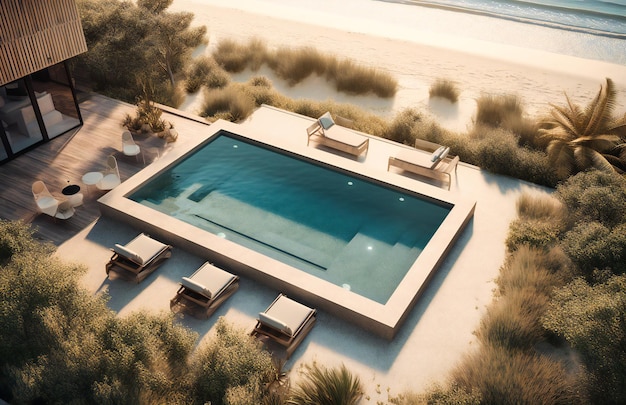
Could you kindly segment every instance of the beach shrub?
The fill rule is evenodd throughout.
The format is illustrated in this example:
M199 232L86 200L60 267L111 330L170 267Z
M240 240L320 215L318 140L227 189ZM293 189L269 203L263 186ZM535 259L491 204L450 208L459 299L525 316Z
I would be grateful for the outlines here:
M454 369L451 376L452 384L467 392L479 392L482 404L520 403L521 404L571 404L580 402L576 376L571 374L561 362L532 352L511 352L500 347L487 346L466 357L459 366Z
M558 199L548 196L533 196L527 193L523 193L518 199L516 203L517 207L518 218L510 224L507 238L505 243L508 251L512 252L522 245L527 245L532 247L548 249L556 243L560 234L565 230L566 224L566 211L563 205Z
M596 269L599 270L609 269L615 274L621 274L626 272L626 223L622 224L610 229L598 222L584 222L577 225L571 230L565 234L562 241L563 249L586 277L591 277Z
M219 42L217 48L213 51L212 55L217 64L230 73L238 73L243 71L249 67L252 71L256 71L268 60L269 56L267 47L264 42L256 38L252 38L247 44L242 44L230 39L226 39Z
M453 103L457 103L460 93L460 91L457 86L453 81L447 79L443 79L439 78L431 86L429 90L429 97L431 98L438 97L446 99Z
M330 81L334 82L337 91L344 92L348 94L357 95L366 94L370 92L382 98L391 98L396 94L398 86L397 81L390 75L374 68L360 65L350 60L344 60L342 61L334 61L328 64L326 75Z
M569 218L572 225L581 222L598 222L606 226L611 227L626 222L626 179L614 173L607 173L596 170L586 171L571 177L557 187L556 197L564 203L569 213Z
M548 297L540 294L532 287L526 288L517 288L511 291L498 303L489 307L486 313L481 319L480 325L476 333L481 342L492 347L501 347L509 351L527 351L540 341L544 340L544 330L539 321L548 303ZM533 272L538 280L547 273Z
M565 339L582 356L585 365L590 374L588 387L591 403L626 403L626 367L626 349L626 276L612 276L607 282L592 286L581 279L577 279L556 291L554 298L542 320L543 326Z
M516 95L489 95L485 94L480 96L477 100L477 107L475 121L476 125L487 125L493 127L499 127L508 120L510 120L514 117L522 117L523 111L521 100Z
M195 59L192 63L187 74L187 78L185 84L185 90L189 93L196 93L203 86L210 88L223 88L229 83L230 79L229 75L217 65L217 63L211 58L205 56Z
M259 404L265 392L264 386L272 380L271 375L276 373L275 367L270 354L259 347L259 343L243 330L235 327L227 322L224 318L220 317L216 325L216 336L204 345L198 348L190 365L192 380L191 385L195 404L210 403L216 405L232 403L244 403Z
M80 279L86 268L64 263L51 254L51 245L38 243L32 236L32 230L22 223L11 223L2 221L0 225L0 246L7 246L12 257L0 267L0 397L13 403L141 403L155 397L164 402L181 402L180 382L187 369L187 361L197 335L187 329L174 325L172 314L151 315L140 313L121 318L107 308L105 296L93 294L82 287ZM25 246L29 247L28 251L19 252Z
M338 368L329 368L314 363L303 365L302 378L294 389L287 403L291 405L356 405L364 393L359 377L355 376L343 365Z
M306 47L294 49L282 47L276 50L269 63L270 68L281 78L287 81L290 86L296 85L311 75L314 74L321 76L327 71L329 63L332 61L332 57L323 54L315 48L311 47Z
M254 99L248 94L240 90L239 86L231 85L223 89L214 89L205 91L204 98L200 111L200 115L213 121L220 118L233 122L238 122L243 120L250 116L254 110L255 106Z
M469 392L455 384L446 386L436 385L428 389L425 394L404 393L392 403L399 405L422 405L426 404L449 405L479 405L483 403L481 394L477 389L473 389Z
M390 124L386 138L390 139L399 143L414 146L416 137L414 129L416 125L422 118L420 114L415 109L405 109L396 115Z

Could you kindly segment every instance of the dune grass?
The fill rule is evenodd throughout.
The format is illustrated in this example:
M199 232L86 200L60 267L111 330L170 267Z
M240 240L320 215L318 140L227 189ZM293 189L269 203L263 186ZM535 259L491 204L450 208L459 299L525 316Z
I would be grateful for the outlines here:
M521 404L564 404L580 403L579 388L576 378L569 373L561 362L533 353L513 353L501 347L487 346L468 356L464 360L452 373L452 379L454 383L466 392L477 391L480 395L482 404L516 403Z
M223 89L214 89L205 91L204 99L201 108L200 115L207 118L211 121L222 119L234 122L238 122L243 120L250 116L254 110L255 106L254 101L251 97L237 90L236 86L229 86Z
M287 47L280 47L275 50L269 50L266 44L257 37L244 44L231 40L222 40L212 55L219 66L231 73L239 73L248 68L255 72L264 64L270 67L277 75L291 86L296 85L312 75L323 77L335 86L336 90L354 95L374 94L383 98L390 98L394 96L398 88L397 80L391 75L378 69L367 67L346 59L341 59L334 55L320 52L316 48L310 47L293 48Z
M460 91L457 86L453 81L446 79L437 79L431 86L429 90L429 98L438 97L443 98L448 100L453 103L457 102L460 95Z
M207 57L201 57L195 60L194 60L188 72L185 84L185 91L188 93L196 93L203 86L210 88L224 88L230 81L230 77L227 72L226 72L218 66L214 59Z

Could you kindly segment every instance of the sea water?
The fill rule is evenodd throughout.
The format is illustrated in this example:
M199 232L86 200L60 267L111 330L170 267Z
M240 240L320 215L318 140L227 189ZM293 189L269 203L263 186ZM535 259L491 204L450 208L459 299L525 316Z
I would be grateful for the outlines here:
M278 18L389 38L428 44L438 47L454 46L456 39L482 41L613 63L626 65L626 0L442 0L236 0L192 0L198 3L233 8Z
M510 19L521 22L538 24L561 29L571 30L612 37L626 39L626 0L498 0L403 0L402 3L413 3L419 5L434 5L446 7L463 11L479 13L494 17Z

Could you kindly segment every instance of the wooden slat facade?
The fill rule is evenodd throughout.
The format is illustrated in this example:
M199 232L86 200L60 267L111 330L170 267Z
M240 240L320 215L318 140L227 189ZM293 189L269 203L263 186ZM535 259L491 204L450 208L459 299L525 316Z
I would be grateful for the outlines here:
M87 51L87 47L77 6L74 0L0 0L0 86L63 61Z

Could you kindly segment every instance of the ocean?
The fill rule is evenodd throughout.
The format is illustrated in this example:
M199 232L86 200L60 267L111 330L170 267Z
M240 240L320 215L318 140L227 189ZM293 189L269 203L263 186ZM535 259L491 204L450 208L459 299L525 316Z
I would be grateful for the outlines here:
M408 0L186 0L199 5L204 4L244 10L257 14L334 28L349 32L356 32L388 38L421 43L436 47L469 48L479 52L485 47L480 44L485 42L536 50L617 64L626 66L626 0ZM467 41L477 41L472 45L467 45Z
M441 7L460 11L480 14L492 17L508 19L520 22L542 25L554 28L577 31L591 34L626 39L626 0L548 0L540 1L506 0L501 1L485 0L400 0L391 2L429 6Z

